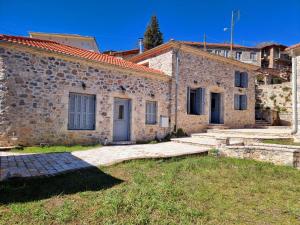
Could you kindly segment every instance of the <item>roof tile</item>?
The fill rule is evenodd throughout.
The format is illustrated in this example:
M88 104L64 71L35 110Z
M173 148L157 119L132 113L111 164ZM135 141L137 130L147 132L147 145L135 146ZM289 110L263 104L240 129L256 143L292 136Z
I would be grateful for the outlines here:
M136 71L144 72L160 74L164 74L163 72L140 65L108 55L94 52L87 50L65 45L52 41L25 37L6 35L0 34L0 41L4 41L28 46L30 47L34 47L50 51L64 54L78 57L90 60L109 64L128 69L138 70Z

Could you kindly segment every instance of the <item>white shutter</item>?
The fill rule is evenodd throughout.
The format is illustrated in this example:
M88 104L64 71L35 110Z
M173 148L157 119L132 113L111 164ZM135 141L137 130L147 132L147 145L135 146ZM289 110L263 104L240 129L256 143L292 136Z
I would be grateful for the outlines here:
M73 93L70 93L69 98L69 108L68 129L78 129L87 130L94 129L95 127L95 96L93 95L85 95Z
M68 129L74 129L75 125L75 95L71 93L69 96L69 114L68 125Z

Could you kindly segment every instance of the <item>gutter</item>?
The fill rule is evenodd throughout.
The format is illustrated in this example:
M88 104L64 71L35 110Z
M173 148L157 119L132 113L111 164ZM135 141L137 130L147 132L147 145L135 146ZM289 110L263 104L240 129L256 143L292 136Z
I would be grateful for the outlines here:
M297 95L298 95L297 90L297 58L295 57L291 60L293 60L292 65L292 86L293 100L292 104L293 108L293 116L292 114L293 120L293 128L291 132L291 134L296 134L298 131L298 111L297 104L298 106Z

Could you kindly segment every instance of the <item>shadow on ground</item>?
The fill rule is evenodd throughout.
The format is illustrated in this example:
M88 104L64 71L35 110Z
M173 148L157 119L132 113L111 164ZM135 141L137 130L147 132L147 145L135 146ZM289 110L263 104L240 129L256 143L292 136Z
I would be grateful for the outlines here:
M63 195L72 194L85 191L97 191L109 188L115 185L122 183L123 181L117 178L111 176L103 172L99 169L95 167L91 167L93 168L84 169L71 172L64 174L59 175L52 177L37 178L29 179L18 179L6 181L0 183L0 204L6 204L18 202L28 202L32 201L46 199L58 195Z

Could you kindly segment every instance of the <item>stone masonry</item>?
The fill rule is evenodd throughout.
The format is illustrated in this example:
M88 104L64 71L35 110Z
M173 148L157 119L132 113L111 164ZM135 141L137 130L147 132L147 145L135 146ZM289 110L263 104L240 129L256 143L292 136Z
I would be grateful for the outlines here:
M162 138L169 133L169 129L160 127L159 116L169 116L169 80L167 76L156 77L133 72L105 66L94 62L60 54L52 53L27 47L12 46L1 43L0 49L0 146L19 144L24 145L34 145L42 143L55 144L67 144L103 142L106 138L111 143L113 135L113 101L115 97L132 99L131 141L150 140L156 137ZM70 92L96 95L96 130L68 130L68 97ZM157 117L158 124L153 125L145 125L145 106L146 100L157 101L158 106ZM126 92L121 90L120 85L126 88Z

